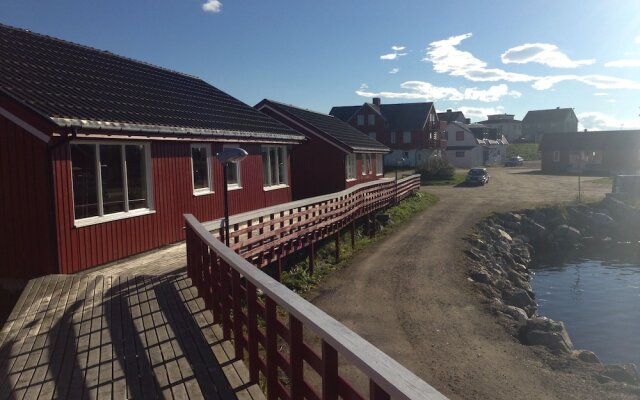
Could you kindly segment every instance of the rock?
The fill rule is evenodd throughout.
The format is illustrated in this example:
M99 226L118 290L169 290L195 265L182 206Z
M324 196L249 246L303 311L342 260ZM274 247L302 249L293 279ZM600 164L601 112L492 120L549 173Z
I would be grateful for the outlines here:
M639 378L637 369L634 364L613 364L609 365L606 365L602 375L610 378L616 381L635 385L638 384Z
M525 310L526 314L529 316L533 315L537 306L534 300L532 299L527 291L521 288L517 288L507 287L502 292L502 297L506 304L514 306Z
M501 309L500 311L507 315L508 315L516 321L521 324L524 325L528 319L526 312L522 309L514 306L504 305Z
M512 242L513 240L511 236L505 231L501 229L498 229L498 231L500 238L507 241L508 242Z
M555 239L562 242L569 243L573 244L579 242L581 238L581 233L578 229L571 227L567 225L560 225L554 229L553 234Z
M522 336L526 344L531 345L542 345L553 351L564 353L570 353L573 349L573 345L571 341L564 325L561 321L557 322L547 318L541 317L535 317L528 320Z
M486 261L486 257L485 257L481 254L478 252L473 250L473 249L471 250L465 250L465 254L470 258L475 261Z
M594 352L587 350L576 350L577 356L578 359L584 362L589 363L600 363L600 361L596 354Z
M591 215L591 219L593 223L599 225L608 227L614 225L616 222L613 218L608 215L604 213L594 213Z
M527 237L535 240L540 239L546 237L547 233L547 228L538 223L534 221L527 221L522 224L522 228L523 232Z
M475 281L481 283L490 284L492 281L491 275L485 270L483 269L479 269L481 270L474 270L469 272L469 277Z
M605 384L610 382L613 380L609 377L601 374L593 374L594 378L601 384Z

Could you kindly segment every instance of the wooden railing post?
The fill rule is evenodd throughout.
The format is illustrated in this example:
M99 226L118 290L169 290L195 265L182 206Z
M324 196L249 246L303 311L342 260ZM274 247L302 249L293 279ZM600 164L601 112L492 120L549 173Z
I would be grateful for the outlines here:
M258 383L259 377L259 357L258 334L257 305L257 290L255 285L247 280L247 322L249 365L249 371L250 381L253 383Z
M370 400L390 400L390 395L388 394L379 386L372 380L370 380L369 396Z
M290 344L290 355L289 353L291 372L291 399L302 399L304 391L304 381L303 360L302 356L303 352L303 326L301 322L292 315L290 313L289 318L289 330L290 336L289 340Z
M268 297L266 299L266 342L267 392L267 396L268 400L277 400L278 396L277 349L277 322L276 303Z
M242 320L241 316L242 312L242 290L240 280L240 273L231 267L232 283L232 292L233 318L233 330L235 358L242 360L244 356L243 348L244 336L243 338Z
M322 400L338 400L338 355L336 350L323 340L322 343Z

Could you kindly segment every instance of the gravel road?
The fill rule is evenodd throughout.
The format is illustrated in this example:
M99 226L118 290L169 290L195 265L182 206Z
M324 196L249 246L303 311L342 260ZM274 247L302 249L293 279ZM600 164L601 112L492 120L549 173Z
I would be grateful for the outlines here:
M514 210L542 204L576 200L578 192L578 178L542 175L537 170L540 164L529 163L519 168L490 168L491 181L485 187L422 187L426 191L439 195L440 202L416 217L392 235L359 253L350 266L332 275L308 296L311 301L383 350L451 399L598 399L606 396L596 384L584 381L582 376L565 370L552 370L543 353L522 345L507 333L485 309L467 279L463 253L466 243L463 239L480 219L494 211ZM582 196L591 199L601 198L612 189L608 186L591 182L596 178L582 178Z

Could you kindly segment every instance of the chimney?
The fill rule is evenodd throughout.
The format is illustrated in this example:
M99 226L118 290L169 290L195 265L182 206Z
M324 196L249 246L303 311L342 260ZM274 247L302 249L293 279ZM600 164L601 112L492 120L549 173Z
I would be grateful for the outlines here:
M380 106L381 102L381 99L377 97L375 97L371 100L373 100L373 105Z
M556 107L556 109L559 109L561 107Z
M452 111L452 109L447 109L446 111L447 113L451 113Z

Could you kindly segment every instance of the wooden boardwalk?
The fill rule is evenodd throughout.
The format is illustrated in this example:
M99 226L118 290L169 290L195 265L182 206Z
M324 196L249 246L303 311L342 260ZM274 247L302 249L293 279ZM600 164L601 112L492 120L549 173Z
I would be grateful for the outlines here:
M126 398L227 399L263 399L263 395L257 385L246 385L248 374L242 361L233 360L233 345L221 340L222 333L218 325L213 324L211 315L186 276L185 269L173 267L157 268L158 275L105 274L119 269L105 269L84 275L51 275L30 281L0 333L0 399L122 399ZM136 260L159 255L151 253Z

